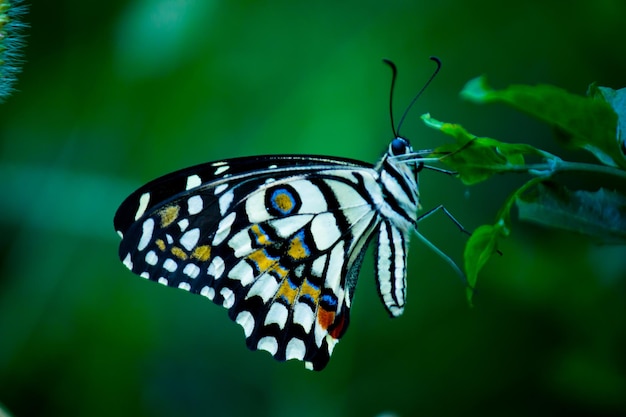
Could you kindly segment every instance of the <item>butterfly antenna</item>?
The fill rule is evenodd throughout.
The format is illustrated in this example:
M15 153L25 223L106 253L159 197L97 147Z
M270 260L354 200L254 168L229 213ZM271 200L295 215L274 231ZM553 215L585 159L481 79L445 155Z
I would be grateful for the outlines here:
M432 56L428 59L430 59L436 63L436 68L430 77L424 85L420 90L415 96L406 109L403 114L397 126L397 131L399 131L408 113L416 101L422 94L429 85L433 80L440 70L442 65L441 61L437 56ZM395 65L391 64L394 71L394 76L392 82L392 94L393 92L393 85L395 81L395 77L396 73ZM394 135L398 136L395 130L394 131Z
M395 83L397 76L397 68L395 64L391 60L387 59L383 59L383 62L391 68L392 72L392 77L390 90L389 103L389 108L390 116L392 131L394 137L399 137L396 130L394 121L393 104L393 96L395 87Z

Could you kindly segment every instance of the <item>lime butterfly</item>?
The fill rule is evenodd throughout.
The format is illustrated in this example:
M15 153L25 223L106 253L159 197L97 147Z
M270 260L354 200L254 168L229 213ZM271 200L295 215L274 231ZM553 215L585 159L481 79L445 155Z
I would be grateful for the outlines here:
M252 350L266 350L279 361L294 359L304 361L307 368L319 371L326 366L336 344L346 331L355 288L365 251L370 241L375 240L375 275L381 300L391 317L402 315L405 306L408 239L417 228L419 203L418 176L430 151L415 151L406 139L394 133L395 137L376 166L351 159L309 155L276 155L243 157L198 165L163 176L139 188L124 201L115 215L114 227L122 238L119 250L120 260L134 273L153 281L201 295L228 309L228 316L243 328L247 345Z

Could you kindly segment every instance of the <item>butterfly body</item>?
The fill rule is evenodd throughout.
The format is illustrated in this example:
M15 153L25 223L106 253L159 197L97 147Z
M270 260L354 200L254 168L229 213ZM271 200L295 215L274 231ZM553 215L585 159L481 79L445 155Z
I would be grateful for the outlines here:
M200 165L172 173L146 184L128 197L115 214L114 226L122 238L119 257L131 271L145 278L204 296L228 309L229 317L243 327L248 348L268 351L278 360L298 359L304 361L308 368L319 370L326 366L335 345L347 329L351 304L364 253L370 241L376 239L375 270L379 294L390 315L394 317L402 314L406 297L406 263L409 237L416 225L419 205L418 174L422 165L406 139L396 138L376 166L355 160L307 155L285 155L239 158Z

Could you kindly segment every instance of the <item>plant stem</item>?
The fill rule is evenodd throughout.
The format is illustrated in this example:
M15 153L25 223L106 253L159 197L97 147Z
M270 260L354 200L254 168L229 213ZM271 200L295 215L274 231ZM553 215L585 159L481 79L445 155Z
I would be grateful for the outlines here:
M626 181L626 171L616 168L608 166L595 164L563 161L559 159L552 160L548 163L522 165L518 165L504 168L501 172L517 172L530 173L536 176L543 176L548 177L556 173L568 171L589 172L617 177Z

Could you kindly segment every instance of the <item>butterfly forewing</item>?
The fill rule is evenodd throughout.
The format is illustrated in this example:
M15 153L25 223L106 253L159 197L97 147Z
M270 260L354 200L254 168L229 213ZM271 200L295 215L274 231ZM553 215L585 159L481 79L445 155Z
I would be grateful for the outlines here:
M173 173L149 183L130 196L121 206L115 218L115 227L123 237L120 247L120 258L134 273L154 281L202 295L227 308L232 319L243 327L248 347L268 351L278 360L297 359L305 361L308 367L318 370L326 365L335 344L347 329L350 305L364 250L380 220L378 206L382 198L378 172L369 165L351 160L309 156L243 158L199 166Z
M217 187L223 184L234 184L247 178L264 175L266 179L275 174L279 176L295 175L299 172L306 172L331 166L336 167L357 167L368 168L372 165L360 161L344 158L331 158L323 156L309 155L268 155L262 156L243 157L197 165L165 175L146 184L130 195L121 205L117 211L114 220L114 226L117 232L123 235L129 227L143 215L157 205L162 205L169 199L181 194L191 193L193 189L204 187Z

